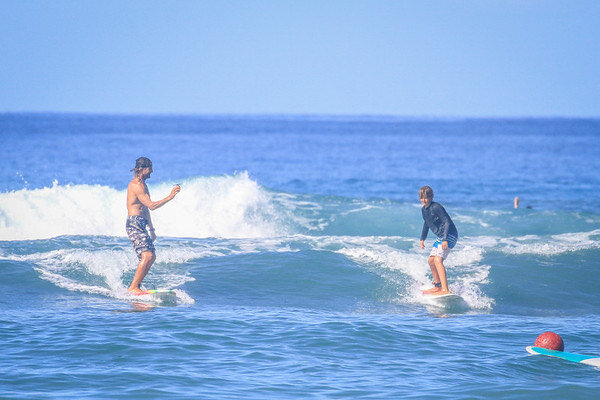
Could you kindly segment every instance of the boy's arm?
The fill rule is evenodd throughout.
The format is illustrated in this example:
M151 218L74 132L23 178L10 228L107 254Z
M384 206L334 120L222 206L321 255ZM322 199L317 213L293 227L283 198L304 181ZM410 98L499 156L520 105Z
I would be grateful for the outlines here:
M443 225L443 232L442 249L445 250L448 248L447 238L450 226L451 226L452 222L451 218L450 217L446 211L443 206L439 205L439 215Z
M424 241L426 238L427 237L429 228L426 222L424 222L421 235L420 238L420 246L423 250L424 246Z
M442 239L443 241L447 241L447 237L448 235L449 229L452 223L451 219L447 213L443 206L439 205L438 206L435 211L439 218L440 218L442 225L442 234L443 232Z
M444 216L445 216L444 221L444 229L443 234L444 232L443 241L447 241L447 238L450 227L452 223L451 219L445 210L445 209L442 208Z

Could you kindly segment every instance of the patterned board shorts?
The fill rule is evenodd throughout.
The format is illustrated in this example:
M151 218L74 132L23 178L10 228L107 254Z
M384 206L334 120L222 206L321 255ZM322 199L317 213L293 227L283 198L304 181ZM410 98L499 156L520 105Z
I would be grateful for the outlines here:
M129 238L133 245L135 251L139 260L141 260L143 251L150 251L154 253L155 249L152 241L146 229L147 224L147 220L141 216L133 215L128 217L126 223L126 231Z
M443 239L439 237L437 239L434 243L431 251L430 256L436 256L440 257L445 260L448 256L450 252L450 249L454 248L458 239L452 235L447 235L448 248L443 251L442 244Z

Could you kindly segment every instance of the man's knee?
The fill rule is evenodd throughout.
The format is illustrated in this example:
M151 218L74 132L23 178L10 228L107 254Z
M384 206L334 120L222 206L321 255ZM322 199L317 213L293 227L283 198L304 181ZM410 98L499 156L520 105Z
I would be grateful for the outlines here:
M146 251L142 252L142 259L141 261L145 263L152 263L155 261L156 257L154 252L150 251Z

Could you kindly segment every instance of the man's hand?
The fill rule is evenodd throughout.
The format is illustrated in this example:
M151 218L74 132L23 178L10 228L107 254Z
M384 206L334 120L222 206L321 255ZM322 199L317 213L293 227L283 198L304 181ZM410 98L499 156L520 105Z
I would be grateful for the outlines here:
M155 233L154 229L150 229L152 230L149 230L149 235L153 243L155 241L157 237Z
M448 246L448 242L446 241L442 241L442 248L443 250L447 250Z
M420 244L421 249L424 249L424 240L423 242L421 239Z
M179 185L175 185L171 192L170 197L173 198L180 192L181 188Z

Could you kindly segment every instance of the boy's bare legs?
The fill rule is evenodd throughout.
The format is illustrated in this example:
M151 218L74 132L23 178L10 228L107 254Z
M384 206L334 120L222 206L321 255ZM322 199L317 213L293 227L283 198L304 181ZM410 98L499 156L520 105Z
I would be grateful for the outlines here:
M432 256L430 256L428 260L432 273L434 283L439 283L440 281L440 277L437 271L435 260L436 257Z
M428 260L429 265L432 273L434 283L436 283L440 282L440 278L436 268L435 259L437 257L431 256L430 256ZM439 291L441 290L438 286L427 290L424 290L423 293L427 294Z
M134 292L141 292L140 285L142 281L145 277L156 258L155 254L150 251L142 251L142 257L137 267L136 273L128 290Z
M431 293L434 294L450 294L449 290L447 280L445 268L443 264L443 258L438 256L432 258L434 258L435 267L437 271L437 274L440 280L441 284L441 290Z

